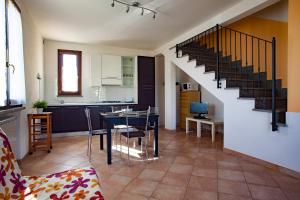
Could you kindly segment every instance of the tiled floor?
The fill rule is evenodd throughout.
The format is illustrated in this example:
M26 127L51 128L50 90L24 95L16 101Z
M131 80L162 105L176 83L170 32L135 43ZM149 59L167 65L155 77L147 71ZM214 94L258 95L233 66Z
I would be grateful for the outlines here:
M101 179L102 190L106 199L131 200L178 200L182 199L189 200L195 199L204 200L244 200L248 199L267 200L277 200L281 199L300 200L300 180L239 158L222 152L222 139L219 133L217 136L217 142L213 145L209 134L205 134L201 139L196 138L195 134L187 135L183 132L172 132L161 129L159 132L159 152L160 156L158 160L146 162L136 161L131 162L131 166L127 165L126 155L121 161L119 152L114 151L114 157L113 164L109 166L106 163L106 151L99 151L99 140L96 136L93 140L93 146L92 163ZM22 171L24 175L36 175L55 172L68 169L89 165L86 153L87 138L83 136L75 136L77 137L54 138L53 150L50 154L40 151L26 157L21 164Z

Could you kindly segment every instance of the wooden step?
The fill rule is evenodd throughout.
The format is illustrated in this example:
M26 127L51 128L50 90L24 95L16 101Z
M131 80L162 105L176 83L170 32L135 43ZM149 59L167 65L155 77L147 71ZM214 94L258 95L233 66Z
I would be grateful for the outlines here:
M272 89L262 88L240 88L240 97L256 97L254 98L261 97L272 97ZM282 90L281 88L276 90L276 97L279 97L286 98L285 94Z
M234 88L236 87L240 88L244 87L245 88L249 87L256 88L262 88L267 87L265 88L271 89L272 87L272 80L267 80L261 81L257 80L253 80L235 79L226 79L226 88L230 88L234 87ZM276 80L276 88L281 88L281 83L282 85L281 79L277 79L279 80Z
M263 109L267 110L272 109L272 97L257 97L259 98L255 98L255 109ZM277 97L276 100L276 108L279 109L287 110L287 98L283 97Z

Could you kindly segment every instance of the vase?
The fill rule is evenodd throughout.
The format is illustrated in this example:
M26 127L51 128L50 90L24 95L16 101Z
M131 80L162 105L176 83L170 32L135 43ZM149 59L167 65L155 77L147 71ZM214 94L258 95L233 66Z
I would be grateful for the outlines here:
M37 108L37 114L39 114L43 113L43 108Z

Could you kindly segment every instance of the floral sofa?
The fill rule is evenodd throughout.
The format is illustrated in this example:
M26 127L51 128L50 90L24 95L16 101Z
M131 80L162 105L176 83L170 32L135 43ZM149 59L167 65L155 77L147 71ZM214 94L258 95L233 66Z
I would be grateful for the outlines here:
M44 199L60 200L73 199L77 200L81 199L100 200L104 199L100 190L100 186L96 172L93 168L87 168L75 169L44 176L22 176L18 165L16 161L6 134L0 129L0 196L0 200L21 199L39 199L37 200Z

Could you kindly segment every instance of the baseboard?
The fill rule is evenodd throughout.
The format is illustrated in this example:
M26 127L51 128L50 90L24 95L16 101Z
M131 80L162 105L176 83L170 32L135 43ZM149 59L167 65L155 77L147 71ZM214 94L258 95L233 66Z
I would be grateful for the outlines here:
M271 163L267 161L256 158L245 154L232 150L224 147L223 150L226 153L237 156L241 157L245 160L261 165L265 167L273 170L279 172L292 176L295 178L300 179L300 173L296 171L280 166L273 163Z

